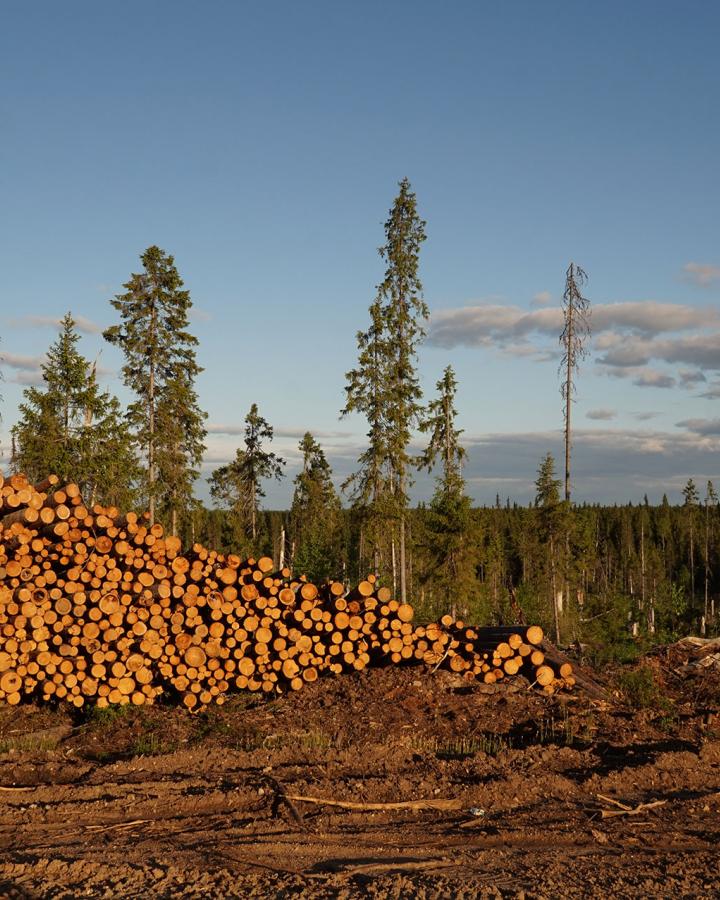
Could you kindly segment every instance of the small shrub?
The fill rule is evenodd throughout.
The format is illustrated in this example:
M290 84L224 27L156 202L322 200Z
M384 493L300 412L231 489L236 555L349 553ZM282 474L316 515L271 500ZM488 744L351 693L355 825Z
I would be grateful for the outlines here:
M112 704L105 707L91 706L88 711L86 720L88 724L94 724L103 728L112 726L120 720L128 716L135 708L128 704Z
M20 735L16 737L10 737L0 740L0 754L4 754L11 751L22 752L46 752L56 749L59 743L58 737L30 735Z
M662 707L665 700L655 679L653 671L649 666L641 666L636 669L621 674L618 679L618 684L627 703L635 709L650 709Z
M175 742L164 740L161 736L154 732L144 732L137 736L130 749L131 756L153 756L162 755L174 752L178 748Z

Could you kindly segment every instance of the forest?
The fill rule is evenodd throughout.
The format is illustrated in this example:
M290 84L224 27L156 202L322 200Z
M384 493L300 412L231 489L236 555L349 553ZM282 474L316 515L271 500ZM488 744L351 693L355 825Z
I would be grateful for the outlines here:
M12 431L11 469L39 482L50 472L79 485L88 502L140 510L191 545L196 542L247 556L267 555L316 581L335 579L350 583L372 572L403 602L412 602L421 621L449 613L482 624L539 623L560 644L580 644L595 661L630 657L649 643L669 641L687 633L717 634L719 500L712 482L697 484L688 476L681 506L661 505L576 505L572 499L572 411L578 376L592 327L591 304L585 295L586 272L573 262L565 272L559 377L565 448L562 471L550 453L538 461L533 502L523 507L499 495L493 507L474 507L463 478L464 448L455 403L458 383L449 363L429 400L424 400L418 373L418 355L429 316L420 278L420 254L426 233L409 180L403 179L388 214L379 254L385 266L364 326L357 332L357 361L347 374L340 416L361 415L367 423L367 444L353 475L338 487L322 446L309 430L298 443L302 458L289 510L267 510L263 505L267 480L284 478L285 461L273 451L273 428L253 401L244 419L244 437L232 460L214 469L207 480L212 506L197 499L207 419L196 390L198 340L189 330L192 301L171 255L155 245L143 251L141 267L110 302L117 320L102 336L123 353L122 379L134 400L126 407L99 383L97 366L79 352L77 323L68 311L42 365L42 385L27 387ZM436 473L435 491L429 504L411 505L412 478L419 469ZM414 454L410 444L420 436L425 450Z

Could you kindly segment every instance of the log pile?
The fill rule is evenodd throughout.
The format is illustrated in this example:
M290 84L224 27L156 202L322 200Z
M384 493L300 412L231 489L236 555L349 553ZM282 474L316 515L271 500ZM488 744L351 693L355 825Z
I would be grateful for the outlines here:
M0 474L0 701L15 705L25 698L102 706L115 703L152 704L161 694L176 699L191 711L224 701L226 694L239 689L274 693L298 690L322 675L361 670L371 665L411 663L448 668L469 680L478 678L489 684L520 673L549 693L575 683L570 664L549 665L540 647L543 633L537 625L522 629L473 627L447 616L430 625L414 625L412 607L395 599L372 575L350 590L337 581L317 585L275 567L271 558L247 559L222 554L198 544L183 554L179 539L166 535L159 523L150 527L142 517L100 505L85 506L78 485L59 486L55 476L33 486L20 474L5 480Z

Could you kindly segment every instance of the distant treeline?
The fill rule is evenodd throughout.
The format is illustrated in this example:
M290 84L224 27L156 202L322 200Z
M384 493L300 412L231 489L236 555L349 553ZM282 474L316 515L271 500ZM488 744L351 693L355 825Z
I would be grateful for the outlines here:
M665 497L661 505L586 506L565 507L559 502L557 512L560 538L550 547L546 509L539 506L506 505L471 509L477 550L469 571L458 573L459 591L455 595L438 576L432 509L422 506L409 510L409 567L408 590L419 617L429 620L451 610L468 620L500 624L537 621L552 635L555 631L555 608L562 641L607 645L642 637L662 641L690 632L716 631L720 588L719 554L720 516L716 503L691 502L682 506L671 506ZM259 522L257 552L269 553L279 563L281 557L313 578L333 577L354 582L368 573L368 558L363 556L363 519L354 510L343 510L322 533L323 548L314 547L315 537L295 533L291 511L262 511ZM228 550L235 546L232 516L225 511L199 508L188 523L185 538ZM384 578L392 584L392 565Z

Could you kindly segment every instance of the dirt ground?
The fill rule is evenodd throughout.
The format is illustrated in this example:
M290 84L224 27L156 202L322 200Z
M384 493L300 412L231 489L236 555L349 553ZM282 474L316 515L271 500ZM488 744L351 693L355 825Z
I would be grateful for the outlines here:
M579 692L549 699L520 681L500 687L469 684L448 673L415 668L375 670L318 682L287 698L236 696L224 706L196 716L168 707L110 710L83 717L65 711L22 707L0 709L0 896L16 898L263 897L351 898L598 897L717 897L720 851L720 682L710 672L687 679L674 678L668 660L650 659L659 689L658 697L640 697L633 707L616 695L608 701L590 700ZM287 794L365 803L426 799L459 801L457 810L351 810L283 798Z

